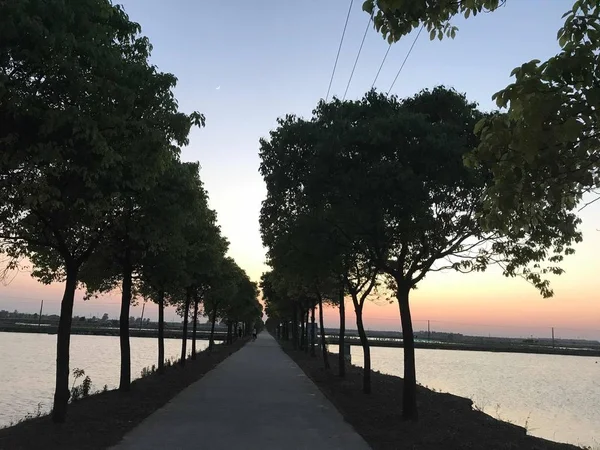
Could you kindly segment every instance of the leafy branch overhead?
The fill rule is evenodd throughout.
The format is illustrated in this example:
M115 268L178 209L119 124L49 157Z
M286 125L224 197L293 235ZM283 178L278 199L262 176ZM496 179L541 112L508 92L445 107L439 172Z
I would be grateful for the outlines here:
M492 167L494 182L486 191L486 210L483 216L489 230L498 227L504 229L535 228L554 214L565 215L591 196L597 198L600 185L599 123L600 97L600 67L597 55L600 50L600 6L596 0L577 0L563 16L564 24L556 33L561 52L545 61L531 60L514 69L510 74L516 80L492 96L501 111L479 123L475 130L480 138L480 145L464 158L470 166L481 164ZM430 37L454 37L457 30L451 23L452 18L459 14L467 18L486 12L494 12L508 2L497 0L440 0L433 2L422 0L366 0L362 8L370 14L374 13L375 26L380 33L391 42L395 42L422 24L431 32ZM565 244L581 241L576 221L568 218L561 232Z
M430 39L441 39L445 36L454 38L458 29L451 21L453 17L460 14L466 18L473 17L486 12L493 12L505 4L507 0L437 0L433 1L425 0L365 0L362 7L365 12L372 14L375 28L391 43L396 42L416 28L424 26L430 34Z

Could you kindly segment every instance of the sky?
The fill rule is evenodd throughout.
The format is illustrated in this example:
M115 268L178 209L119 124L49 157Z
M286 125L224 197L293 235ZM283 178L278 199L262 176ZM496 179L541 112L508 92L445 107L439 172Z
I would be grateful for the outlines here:
M153 44L152 62L162 70L178 76L176 95L182 110L189 112L196 110L206 114L206 128L192 131L189 146L182 150L182 160L201 162L201 174L224 234L231 242L230 253L255 281L267 269L258 226L259 209L267 191L258 170L259 139L275 127L277 118L289 113L307 117L327 91L348 8L349 0L314 1L244 0L221 2L174 0L167 4L162 0L127 0L119 1ZM552 280L556 296L545 300L522 279L505 279L496 269L483 274L438 273L427 277L411 295L416 329L426 329L428 319L432 329L481 334L528 336L549 336L553 326L558 337L592 337L600 340L600 281L595 253L600 247L600 203L582 210L584 242L564 264L567 273ZM425 31L418 39L391 92L401 97L441 84L458 90L487 110L494 108L491 96L509 83L511 69L531 59L545 59L557 53L556 33L562 24L561 15L571 7L573 0L508 0L507 4L494 13L453 21L460 28L454 40L430 41ZM8 286L0 286L0 309L35 311L43 297L47 311L58 311L62 286L41 286L26 273L17 274ZM361 8L362 1L354 1L331 92L335 96L343 97L369 17ZM370 89L388 45L372 28L368 33L346 98L358 98ZM392 46L375 87L387 93L414 39L416 31ZM365 313L367 327L375 329L400 329L397 305L380 301L367 305ZM118 316L118 301L115 295L83 303L79 294L74 314ZM327 311L327 324L336 325L335 311ZM155 305L146 308L146 318L155 316ZM138 315L142 307L134 307L131 315ZM176 315L170 310L167 320ZM348 323L354 320L349 310Z

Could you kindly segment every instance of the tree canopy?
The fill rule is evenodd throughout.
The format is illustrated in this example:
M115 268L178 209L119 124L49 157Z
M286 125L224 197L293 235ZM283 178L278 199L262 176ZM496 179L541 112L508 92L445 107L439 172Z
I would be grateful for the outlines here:
M32 262L32 275L44 283L65 282L57 339L57 366L53 418L57 423L65 420L68 401L70 331L76 287L83 281L90 295L122 287L120 331L121 339L121 389L128 390L130 381L129 352L129 305L137 294L157 299L163 309L166 301L181 302L183 289L187 312L192 289L205 289L208 277L224 258L228 247L216 223L216 213L208 208L208 198L199 176L199 164L180 162L180 149L187 144L191 126L205 126L204 116L197 112L181 112L174 94L176 76L162 72L149 62L152 46L137 23L130 20L124 9L108 0L84 0L72 3L56 0L0 1L0 193L0 248L11 268L23 257ZM255 317L257 310L243 318Z
M480 144L465 160L470 165L484 164L491 167L494 181L486 191L487 199L484 217L488 228L500 227L506 229L533 228L555 214L568 217L561 232L565 242L569 244L582 240L577 228L579 222L572 213L587 193L593 195L591 202L598 199L600 158L598 140L598 113L600 102L598 53L600 40L600 6L596 0L577 0L563 16L564 24L557 32L557 40L561 50L558 54L543 62L536 59L523 64L512 71L515 80L492 97L501 111L481 121L474 130L480 136ZM421 26L427 27L431 38L455 37L457 29L450 22L458 13L469 19L482 12L493 12L507 2L498 0L442 1L366 0L363 6L364 11L374 14L375 28L391 42L395 42L415 28Z
M402 100L372 91L359 100L320 102L309 120L287 115L268 139L261 142L261 171L267 184L267 198L264 203L261 218L264 242L279 285L288 287L267 291L268 307L294 297L293 283L311 288L328 285L328 279L345 278L345 291L352 290L360 310L356 281L362 289L374 284L377 273L384 275L399 302L405 351L404 411L407 418L416 417L413 333L408 294L432 271L453 270L464 272L485 270L491 264L499 265L506 276L520 275L531 281L544 296L552 295L545 274L562 272L556 264L570 250L560 231L573 217L557 214L535 228L515 230L487 229L481 218L486 206L486 193L493 180L490 167L482 164L475 167L466 167L462 159L479 145L479 138L473 131L475 125L487 116L463 95L442 86ZM543 263L552 254L549 264Z

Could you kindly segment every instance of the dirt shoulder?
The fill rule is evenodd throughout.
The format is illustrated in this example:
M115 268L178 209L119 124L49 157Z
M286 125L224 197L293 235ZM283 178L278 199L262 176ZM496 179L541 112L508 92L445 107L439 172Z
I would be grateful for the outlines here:
M345 418L374 449L421 450L481 449L486 450L574 450L579 447L553 442L527 435L524 428L495 419L488 415L473 409L471 400L450 394L440 393L419 386L418 403L420 417L418 422L406 422L401 419L402 379L398 377L372 372L372 394L362 394L362 368L348 365L346 377L342 379L338 376L337 365L338 355L331 355L330 360L332 367L330 371L324 371L321 357L311 357L304 352L296 351L284 344L284 350L304 371L339 410Z
M241 339L230 345L217 345L210 354L207 350L197 354L197 360L188 359L184 368L178 365L167 367L163 376L156 373L134 381L130 392L122 393L116 390L99 393L78 401L69 406L67 422L63 424L53 424L48 416L28 420L9 428L0 429L0 450L7 450L98 450L105 449L119 442L124 435L152 413L163 406L172 398L188 386L201 378L209 371L229 356L244 346L249 340Z

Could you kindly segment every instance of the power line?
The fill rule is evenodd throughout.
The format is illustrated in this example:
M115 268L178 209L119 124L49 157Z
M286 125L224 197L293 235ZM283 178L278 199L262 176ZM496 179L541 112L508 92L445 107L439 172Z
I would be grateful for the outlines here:
M373 18L373 13L369 16L369 20L362 39L356 59L348 81L347 85L343 98L344 101L353 77L354 72L356 67L366 38L371 22Z
M344 38L348 23L353 3L353 0L351 0L342 34L335 61L331 77L329 84L325 101L328 101L329 96L337 65Z
M389 52L392 44L389 44L388 48L385 54L381 64L378 70L374 80L372 84L371 89L373 89L381 71L383 66L385 62Z
M424 27L424 25L422 25L409 50L401 66L388 91L388 94L392 89L408 59Z

